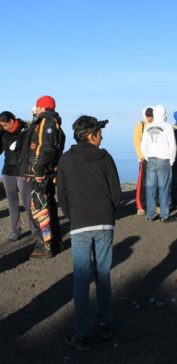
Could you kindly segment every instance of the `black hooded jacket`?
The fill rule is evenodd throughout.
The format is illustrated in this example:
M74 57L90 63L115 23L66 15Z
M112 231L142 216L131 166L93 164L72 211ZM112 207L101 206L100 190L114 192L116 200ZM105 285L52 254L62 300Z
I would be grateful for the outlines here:
M71 221L71 230L92 226L103 225L115 225L115 210L118 206L120 202L121 191L118 173L111 155L104 149L100 149L96 146L87 142L82 142L77 145L73 145L70 150L63 154L59 162L58 169L57 187L58 189L58 198L64 213Z
M19 159L18 166L20 175L29 177L33 178L35 176L44 176L53 175L58 163L58 160L62 153L64 148L65 140L65 135L61 127L61 119L58 113L54 111L50 110L46 110L45 112L41 113L37 119L32 123L27 131L24 135L24 137L21 142L21 147L19 146L20 153L19 154Z
M18 156L16 144L17 142L18 144L18 140L22 131L22 130L26 129L28 125L23 121L21 119L17 119L19 123L19 125L16 131L12 133L9 132L5 130L1 130L0 133L0 154L4 152L4 164L2 172L3 175L18 176L17 166Z

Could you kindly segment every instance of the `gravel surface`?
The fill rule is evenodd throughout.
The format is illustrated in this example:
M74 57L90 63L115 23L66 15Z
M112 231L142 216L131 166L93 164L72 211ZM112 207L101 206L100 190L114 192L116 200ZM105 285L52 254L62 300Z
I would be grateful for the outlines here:
M94 332L95 302L95 291L94 282L91 283L91 316L93 327L93 349L87 353L78 352L65 345L64 338L71 328L73 315L73 298L72 291L73 283L69 228L69 224L59 209L64 246L64 251L52 259L28 260L34 244L28 230L25 212L21 209L21 218L24 235L18 242L12 243L8 242L7 238L9 231L9 218L6 199L0 200L0 270L1 274L0 297L0 340L1 344L0 363L5 364L51 364L55 363L71 364L94 363L145 364L177 364L177 358L177 252L177 223L165 224L161 223L159 219L153 222L147 222L145 217L136 215L135 202L135 186L131 184L125 184L122 189L122 202L117 214L113 251L114 256L112 270L114 326L114 337L108 342L101 342ZM177 211L173 211L172 215L177 215Z

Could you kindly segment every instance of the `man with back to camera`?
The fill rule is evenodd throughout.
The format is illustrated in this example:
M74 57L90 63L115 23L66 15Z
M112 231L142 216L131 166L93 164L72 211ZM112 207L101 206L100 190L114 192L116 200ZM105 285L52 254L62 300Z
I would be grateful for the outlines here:
M157 105L154 110L154 120L152 124L147 126L144 131L141 146L142 152L147 162L146 185L146 192L147 208L146 215L148 221L154 221L156 217L156 210L155 212L156 203L155 199L157 190L158 189L160 208L160 220L164 223L176 221L175 217L169 216L169 211L171 200L172 167L176 157L176 143L173 128L171 124L167 123L167 115L166 110L163 105Z
M74 135L77 145L73 145L60 159L58 167L58 176L57 187L58 195L63 213L71 220L71 238L73 262L74 280L74 300L75 306L74 329L74 334L66 339L67 343L79 350L88 350L90 346L89 303L89 291L91 276L91 253L94 247L96 262L96 278L95 276L97 299L97 327L99 335L104 339L111 338L112 332L111 293L110 270L112 262L112 245L115 221L115 211L120 202L121 191L118 173L111 155L104 149L99 149L102 137L102 130L108 122L108 120L100 121L93 117L85 115L75 121L73 125Z

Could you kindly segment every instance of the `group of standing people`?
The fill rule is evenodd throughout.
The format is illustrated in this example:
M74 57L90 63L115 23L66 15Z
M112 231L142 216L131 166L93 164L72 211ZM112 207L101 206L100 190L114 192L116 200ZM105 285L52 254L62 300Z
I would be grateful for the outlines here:
M22 200L28 214L31 231L33 235L37 234L38 238L32 254L33 257L46 257L50 251L54 256L57 252L57 246L61 243L59 223L55 198L55 185L57 189L58 200L65 216L69 218L71 223L71 239L74 279L74 297L75 309L73 333L66 338L67 343L79 350L89 350L91 343L91 332L89 318L89 290L92 273L92 259L94 264L97 302L96 330L101 339L106 340L112 336L111 283L110 272L112 261L112 244L113 240L116 210L120 203L121 191L118 173L114 162L110 154L104 149L99 148L102 138L102 130L109 120L98 121L95 117L84 115L77 119L72 125L75 143L67 152L63 153L65 141L65 136L61 126L61 118L55 110L55 100L50 96L43 96L37 100L33 113L33 121L28 125L18 119L11 113L6 111L0 114L0 124L2 129L0 133L1 152L5 151L5 159L3 171L3 180L7 195L12 226L12 232L9 237L10 241L20 239L20 219L18 207L17 188L21 192L20 184L22 183L26 200ZM50 232L45 228L50 220ZM13 194L10 190L13 185ZM27 195L27 186L29 190Z
M31 232L35 240L35 246L31 257L42 257L54 255L59 251L61 239L59 222L55 197L55 187L54 180L56 177L58 160L64 149L65 137L64 133L61 127L61 119L59 115L55 110L55 101L53 97L49 96L43 96L36 101L35 116L32 123L28 124L17 118L11 112L5 111L0 114L0 124L1 128L0 135L0 153L4 152L4 166L2 172L2 178L7 197L11 221L11 231L8 240L15 241L21 238L21 233L18 190L20 192L23 204L27 213ZM43 197L43 208L34 205L36 201L32 197L32 191L35 191L35 197L39 196L38 203ZM47 234L50 225L50 234Z
M143 112L144 120L137 123L134 130L134 147L139 160L139 172L137 184L136 195L137 215L146 215L148 221L154 221L157 216L157 211L160 215L160 219L163 223L175 221L174 217L170 216L170 209L177 201L176 164L176 148L175 127L167 122L167 114L165 108L161 105L157 105L155 108L151 107L147 107Z

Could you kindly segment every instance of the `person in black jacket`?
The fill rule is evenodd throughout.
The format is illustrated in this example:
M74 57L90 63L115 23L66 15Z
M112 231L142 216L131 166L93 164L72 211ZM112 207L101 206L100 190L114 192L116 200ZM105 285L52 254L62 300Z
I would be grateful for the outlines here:
M2 179L4 186L8 202L9 214L10 212L11 226L12 230L9 236L9 240L14 241L19 239L21 235L20 217L19 208L19 201L18 190L19 190L22 200L24 206L27 213L30 229L33 235L35 235L37 231L32 219L30 207L30 203L31 187L30 183L22 179L17 172L17 150L16 146L18 138L23 129L27 128L27 124L20 119L15 118L14 114L8 111L5 111L0 114L0 123L1 127L0 136L0 154L4 152L4 164L2 172Z
M25 165L26 171L23 167L20 173L25 177L31 179L33 183L33 190L36 191L36 195L40 195L40 199L45 199L43 205L45 206L38 215L39 209L32 200L32 205L33 217L40 215L39 224L42 230L43 242L38 241L31 256L37 258L54 256L61 250L61 238L59 220L56 201L55 198L55 186L57 163L63 151L65 142L65 135L61 127L61 119L59 115L55 110L56 103L53 97L49 96L41 96L36 103L35 116L27 134L21 149L21 154L18 159L23 161L23 156L28 156L28 161ZM50 219L50 225L47 226L48 232L46 232L46 224Z
M86 350L90 347L89 311L89 288L91 277L91 253L93 250L96 264L95 276L97 296L97 327L101 336L105 339L109 338L112 333L111 298L111 292L110 271L112 260L112 245L115 220L115 211L118 206L120 201L121 191L118 173L111 155L104 149L99 149L102 137L101 130L108 122L107 120L103 121L99 121L94 117L83 115L73 123L74 135L77 145L73 145L68 151L64 153L59 162L57 185L58 197L64 215L70 219L71 223L71 238L73 262L74 280L74 295L75 309L74 334L66 339L67 343L79 349Z

